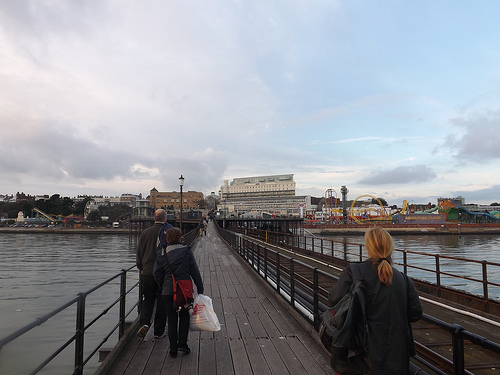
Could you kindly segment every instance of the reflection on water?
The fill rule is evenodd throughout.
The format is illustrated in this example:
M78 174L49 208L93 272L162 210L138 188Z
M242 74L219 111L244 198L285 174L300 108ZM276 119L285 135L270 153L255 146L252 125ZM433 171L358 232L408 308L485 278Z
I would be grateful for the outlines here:
M80 292L85 292L126 268L135 265L135 244L129 242L128 235L84 234L80 235L60 234L0 234L0 317L0 337L4 337L36 319L52 311L75 297ZM30 371L74 334L76 310L76 306L72 306L68 311L63 312L4 348L0 353L0 374L24 374ZM119 290L119 279L89 296L86 305L87 320L103 310L104 304L108 304L117 297ZM40 373L53 374L63 374L72 373L74 358L74 345L69 346L55 363ZM95 347L112 327L93 330L86 338L86 348ZM85 374L92 374L98 366L97 358L93 358L86 366ZM116 321L117 311L110 311L102 322ZM129 284L137 279L137 273L133 272ZM113 342L108 342L105 346L113 346L117 339L113 337Z

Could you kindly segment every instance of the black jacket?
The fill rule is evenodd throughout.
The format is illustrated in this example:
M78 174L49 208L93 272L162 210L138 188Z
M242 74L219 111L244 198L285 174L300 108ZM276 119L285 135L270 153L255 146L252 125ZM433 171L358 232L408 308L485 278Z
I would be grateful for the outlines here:
M167 245L165 256L165 250L160 250L157 254L154 270L154 277L156 281L162 288L162 295L173 295L172 270L173 270L175 278L179 280L190 280L191 278L196 286L198 294L203 294L204 291L202 279L192 251L190 247L181 244ZM171 267L167 267L164 257L167 256Z
M369 260L359 264L362 278L366 287L365 291L366 311L369 329L368 354L370 361L372 375L400 375L409 374L409 360L413 346L410 323L419 320L423 314L418 294L412 281L393 267L393 284L386 286L378 280L377 268ZM329 301L332 306L348 293L352 282L352 272L349 264L341 274L337 283L329 293Z
M138 269L142 271L144 275L153 275L153 270L155 263L156 257L156 253L155 251L158 239L159 231L164 224L160 222L155 222L152 226L146 229L141 233L138 243L136 254L136 265Z

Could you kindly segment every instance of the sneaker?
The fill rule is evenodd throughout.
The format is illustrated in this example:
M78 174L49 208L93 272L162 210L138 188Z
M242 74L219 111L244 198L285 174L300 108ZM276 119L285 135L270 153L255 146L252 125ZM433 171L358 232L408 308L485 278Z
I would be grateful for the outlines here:
M165 337L166 333L165 332L159 335L154 335L154 339L160 339L164 337Z
M181 345L180 343L177 350L186 354L189 354L190 353L190 349L187 344Z
M143 325L142 328L141 326L137 332L137 336L142 338L145 337L149 329L149 326L147 325Z
M170 351L170 357L172 358L176 358L177 356L177 351Z

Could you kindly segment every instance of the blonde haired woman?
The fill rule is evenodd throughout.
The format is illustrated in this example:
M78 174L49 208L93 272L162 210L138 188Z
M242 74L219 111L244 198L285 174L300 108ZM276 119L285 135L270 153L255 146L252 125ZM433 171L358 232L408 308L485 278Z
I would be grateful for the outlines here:
M364 370L358 374L387 375L402 375L409 374L409 358L414 354L414 344L412 339L410 322L414 322L420 319L422 315L422 309L418 295L412 280L402 273L392 267L393 241L389 233L380 227L375 227L367 230L365 234L365 247L369 259L364 262L358 263L356 267L365 286L365 299L369 333L367 347L368 351ZM353 282L353 277L351 264L349 264L340 275L337 283L329 294L329 301L332 306L348 293Z

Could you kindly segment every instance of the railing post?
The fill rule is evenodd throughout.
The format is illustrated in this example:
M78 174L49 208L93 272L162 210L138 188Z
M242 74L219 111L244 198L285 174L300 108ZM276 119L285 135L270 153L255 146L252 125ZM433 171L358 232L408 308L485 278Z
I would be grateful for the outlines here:
M278 294L280 294L280 258L280 254L278 251L276 254L277 259L276 260L276 286Z
M404 250L403 253L403 266L404 274L408 274L407 255L407 250Z
M268 251L267 247L264 247L264 278L267 283L267 278L268 260Z
M260 244L257 248L257 271L260 276L260 261L261 255L260 251L261 247Z
M483 285L483 291L484 309L485 312L489 312L489 306L488 302L489 298L488 285L487 266L487 262L488 261L484 260L480 263L482 263Z
M121 269L120 284L120 294L119 317L119 337L120 339L123 335L125 331L126 298L126 278L127 274L125 269Z
M452 324L451 327L453 329L452 333L453 355L453 362L454 370L453 374L457 375L461 375L465 374L464 344L463 339L461 332L464 328L457 324Z
M251 257L252 264L252 268L255 268L255 248L256 244L253 242L252 241Z
M315 267L313 270L313 316L314 322L313 322L315 330L318 331L319 327L319 293L318 289L319 281L318 272L318 268Z
M323 238L321 238L320 241L321 251L321 255L325 254L324 253L324 245Z
M344 249L344 260L347 260L347 243L345 242L343 243L344 247L343 245Z
M439 254L436 254L435 257L436 275L436 283L438 290L438 296L441 296L441 292L440 273L440 267Z
M77 303L76 322L76 327L75 350L75 365L74 374L80 375L83 374L83 366L84 344L85 320L85 299L86 297L84 293L78 293L79 298Z
M363 246L361 243L359 246L359 260L361 263L363 259L362 256Z
M294 260L292 257L290 260L290 303L292 307L295 307L295 281L294 276L295 278L294 271Z
M312 251L314 254L315 244L315 237L311 237L312 241Z

